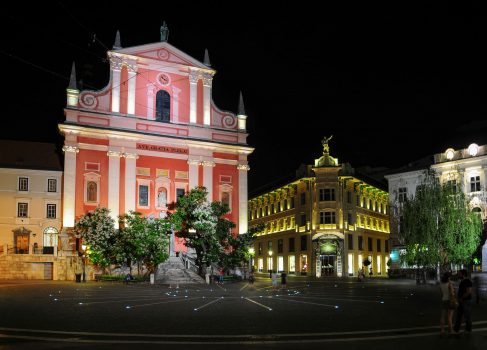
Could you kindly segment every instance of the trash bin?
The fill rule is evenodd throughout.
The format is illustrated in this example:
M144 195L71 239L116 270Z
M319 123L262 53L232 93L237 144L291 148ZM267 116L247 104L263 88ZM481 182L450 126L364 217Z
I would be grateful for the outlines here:
M83 274L79 273L77 273L75 274L76 278L76 283L81 283L81 275Z

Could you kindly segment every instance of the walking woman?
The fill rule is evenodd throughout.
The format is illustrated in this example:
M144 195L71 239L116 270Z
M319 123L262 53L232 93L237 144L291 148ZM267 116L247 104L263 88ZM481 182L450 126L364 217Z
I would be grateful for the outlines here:
M453 313L456 307L456 299L454 289L452 284L450 280L450 274L447 272L445 272L441 279L440 287L442 295L442 302L440 323L440 327L441 335L444 336L445 334L444 328L445 324L445 318L446 318L448 325L449 334L453 334L453 325L452 323Z

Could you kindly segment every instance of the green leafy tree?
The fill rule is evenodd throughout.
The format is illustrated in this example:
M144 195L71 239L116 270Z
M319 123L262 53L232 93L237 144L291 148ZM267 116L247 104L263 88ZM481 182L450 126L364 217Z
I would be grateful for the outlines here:
M416 265L420 267L438 267L445 268L451 263L468 263L478 246L482 227L481 221L478 215L470 210L468 199L461 189L448 183L441 184L433 171L426 171L423 180L417 190L414 198L410 198L403 203L402 211L403 217L403 228L399 233L400 240L404 243L406 250L401 259L409 265Z
M249 250L252 246L253 239L256 233L262 231L264 228L264 223L251 227L247 233L236 235L238 236L231 236L229 240L229 244L232 248L231 250L225 253L222 257L222 262L223 266L233 267L232 268L240 266L247 264L250 260L252 256Z
M90 252L89 259L96 265L104 268L108 266L113 260L115 256L115 248L114 250L115 236L116 232L114 226L114 220L110 217L108 208L96 208L95 210L81 216L74 226L74 232L77 237L82 239L90 248Z
M239 239L234 237L230 230L235 227L234 223L224 217L229 211L228 206L220 202L208 203L206 199L208 194L206 188L199 187L192 190L187 194L179 199L175 206L175 211L170 217L178 236L184 238L186 246L194 249L196 253L196 260L195 262L199 269L199 274L203 276L204 268L214 263L226 268L235 266L237 253L239 250Z
M117 236L115 247L117 259L120 263L127 261L130 267L132 261L136 261L145 265L149 273L153 273L158 265L168 259L168 244L169 240L168 235L171 229L171 223L166 219L152 219L144 216L140 213L131 211L127 214L119 216L121 227Z

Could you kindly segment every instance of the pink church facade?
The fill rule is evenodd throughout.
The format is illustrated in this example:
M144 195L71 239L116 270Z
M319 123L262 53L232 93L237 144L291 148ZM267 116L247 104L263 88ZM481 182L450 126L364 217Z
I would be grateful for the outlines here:
M212 101L212 78L216 72L207 64L203 64L166 42L156 43L127 48L115 48L107 53L110 63L110 80L107 86L99 91L79 91L76 86L74 72L67 93L66 119L58 126L65 139L63 150L65 158L64 173L63 228L70 228L81 215L97 207L108 207L113 218L132 210L156 217L164 216L170 203L196 186L205 186L209 193L209 201L225 201L230 207L229 219L236 223L235 233L247 232L247 173L249 169L247 157L254 149L247 145L246 116L241 107L238 114L219 110ZM174 250L182 250L181 246L176 246Z

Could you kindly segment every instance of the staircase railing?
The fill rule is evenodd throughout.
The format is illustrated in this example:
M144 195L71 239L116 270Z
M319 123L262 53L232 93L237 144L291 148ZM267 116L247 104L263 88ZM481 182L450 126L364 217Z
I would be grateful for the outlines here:
M182 253L180 256L185 268L185 269L190 270L198 274L199 270L198 266L196 265L193 257L184 252L182 252Z

